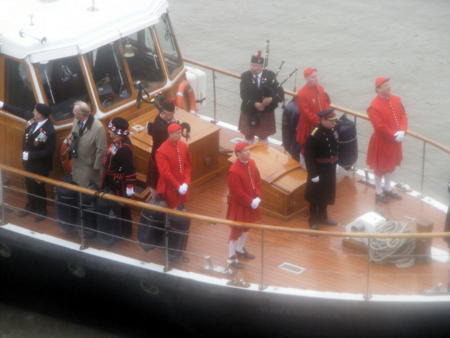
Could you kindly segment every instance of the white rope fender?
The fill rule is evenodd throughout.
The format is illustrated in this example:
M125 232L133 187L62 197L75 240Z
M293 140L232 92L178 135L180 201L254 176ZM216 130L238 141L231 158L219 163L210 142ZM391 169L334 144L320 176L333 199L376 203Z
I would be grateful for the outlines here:
M415 264L414 249L415 251L415 239L411 238L371 238L369 241L369 254L370 260L376 263L393 263L399 268L408 268ZM380 224L375 227L375 232L380 233L404 233L411 232L410 226L406 223L395 221L387 221L381 224Z

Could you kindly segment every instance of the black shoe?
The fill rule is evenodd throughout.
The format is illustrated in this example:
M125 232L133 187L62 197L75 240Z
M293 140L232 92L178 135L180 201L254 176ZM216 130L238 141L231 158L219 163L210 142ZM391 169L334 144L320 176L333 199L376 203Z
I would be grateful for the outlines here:
M375 198L375 202L378 203L387 203L389 202L389 198L384 194L376 194Z
M30 214L30 211L26 210L23 210L19 212L18 215L20 217L24 217Z
M38 223L44 220L45 218L44 216L40 215L35 217L35 222Z
M250 260L255 258L256 257L252 254L250 254L244 247L243 252L236 251L236 254L238 258L248 259Z
M392 191L383 190L385 196L386 196L393 199L401 200L403 198L400 195Z
M238 261L236 255L233 256L228 258L227 262L229 267L236 269L243 269L244 267L244 265Z
M331 226L336 226L337 224L337 222L333 220L327 218L327 219L322 220L321 219L320 224Z

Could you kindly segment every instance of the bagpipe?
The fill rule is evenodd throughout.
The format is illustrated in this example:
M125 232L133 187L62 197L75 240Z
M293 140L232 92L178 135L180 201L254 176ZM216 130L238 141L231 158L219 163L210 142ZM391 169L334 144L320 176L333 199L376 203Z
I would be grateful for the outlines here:
M279 103L282 103L282 107L285 108L285 97L283 85L299 70L296 68L284 79L280 82L277 81L277 78L285 63L283 59L275 74L275 78L273 83L270 86L266 84L264 88L265 92L264 96L272 97L275 102L273 103L274 107L273 108L277 107ZM263 70L267 69L270 52L270 40L266 40L266 45L264 62L264 66Z

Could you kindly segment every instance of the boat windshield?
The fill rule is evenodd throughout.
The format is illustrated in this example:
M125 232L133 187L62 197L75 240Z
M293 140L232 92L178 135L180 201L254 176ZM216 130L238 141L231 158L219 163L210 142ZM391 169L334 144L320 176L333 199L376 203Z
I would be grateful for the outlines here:
M145 29L127 36L122 39L123 56L126 61L134 83L140 81L144 86L147 91L161 86L164 82L165 78L152 33L149 28L145 28Z
M81 100L86 102L90 102L88 92L85 83L78 56L72 56L60 59L52 60L46 63L41 63L37 65L38 72L40 76L48 103L52 112L52 117L54 121L64 121L73 117L72 111L75 100Z
M26 64L10 58L5 58L5 75L4 77L5 83L4 87L5 91L4 101L14 106L30 112L32 111L36 103L29 75L26 69Z
M159 22L154 26L164 58L168 68L169 75L172 79L182 66L182 59L177 46L168 15L164 14Z
M102 105L108 107L127 99L131 96L130 84L124 68L123 60L118 48L118 43L111 44L113 43L101 47L91 52L86 55L87 61L93 76L98 96Z

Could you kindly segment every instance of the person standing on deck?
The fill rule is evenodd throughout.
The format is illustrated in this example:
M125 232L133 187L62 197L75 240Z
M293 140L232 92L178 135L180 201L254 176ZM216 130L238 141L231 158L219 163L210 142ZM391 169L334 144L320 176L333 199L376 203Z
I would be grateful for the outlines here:
M401 99L397 96L391 94L390 78L380 77L375 80L375 86L377 95L372 101L367 111L374 130L369 143L367 155L367 165L374 171L375 177L376 202L388 203L389 198L397 199L401 199L401 196L392 190L391 181L391 175L396 166L400 165L402 158L402 144L407 128L407 117ZM384 176L384 186L382 186L382 179Z
M261 55L261 51L251 57L251 61L250 70L241 74L240 91L240 95L242 100L240 117L239 122L239 130L245 136L246 140L250 144L254 142L254 137L257 136L261 142L267 142L267 138L276 132L275 119L274 111L279 101L276 95L278 86L275 73L269 70L264 69L264 59Z
M297 141L300 145L300 159L303 164L304 147L308 137L313 129L320 123L320 119L316 113L329 109L330 105L330 98L318 81L317 68L306 68L304 71L304 76L306 83L297 93L295 98L300 115L297 127L297 133L296 137Z
M95 183L98 188L100 186L102 174L102 161L106 152L106 133L102 123L91 115L91 108L86 102L80 101L75 101L73 109L74 119L71 136L65 140L70 143L77 142L76 152L77 156L72 159L72 178L74 182L83 187L88 187L90 182Z
M0 101L0 108L18 115L24 118L34 117L29 120L24 133L22 149L22 158L25 170L38 175L48 176L53 166L53 155L55 151L56 143L56 136L54 127L49 118L51 113L50 109L47 105L40 103L36 104L31 115L29 112ZM46 190L44 182L29 178L25 178L25 184L27 192L27 203L24 210L17 214L21 217L28 215L31 212L37 214L34 221L39 222L45 219L47 212Z
M171 122L175 122L174 118L175 110L175 106L173 102L165 101L156 106L160 112L153 122L147 124L147 128L148 134L152 136L152 148L149 161L149 166L147 182L151 189L155 191L159 176L158 168L156 164L156 156L157 150L161 145L164 141L168 139L169 135L167 128Z
M305 199L310 202L310 213L309 224L310 228L315 230L319 229L319 224L330 225L336 225L336 222L328 218L327 209L327 204L334 204L336 188L336 166L338 159L338 136L335 129L336 121L336 116L333 109L329 109L317 113L320 122L318 126L313 129L306 141L304 148L304 156L308 174L305 195Z
M129 125L127 121L120 117L114 117L108 124L108 129L112 142L107 149L106 154L103 160L104 168L104 175L101 188L109 188L111 192L119 196L130 197L134 196L134 186L136 183L136 174L133 163L132 144L128 137L129 133L128 129ZM131 213L131 209L127 206L123 206L121 210L122 226L122 234L126 237L130 237L132 232Z
M191 174L192 170L191 159L187 144L181 141L182 131L182 127L177 123L171 123L167 128L169 136L167 140L163 142L156 152L156 163L158 167L159 174L159 178L156 189L157 193L160 194L167 204L169 208L174 208L183 209L184 204L188 196L188 192L191 181Z
M227 216L226 218L230 220L242 222L254 222L260 219L260 211L259 206L261 202L261 181L260 174L254 160L250 159L250 152L248 148L248 143L242 142L238 142L234 149L237 158L230 168L228 174L227 180L229 191ZM238 260L238 258L250 259L254 259L255 256L246 251L245 244L248 236L249 228L232 227L229 238L228 251L228 265L235 268L243 268L243 266Z

